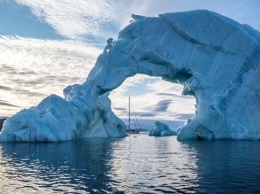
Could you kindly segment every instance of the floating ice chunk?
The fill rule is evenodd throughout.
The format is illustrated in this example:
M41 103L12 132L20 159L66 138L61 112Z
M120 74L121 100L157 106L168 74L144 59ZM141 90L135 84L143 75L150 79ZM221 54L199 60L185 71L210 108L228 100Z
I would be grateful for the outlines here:
M153 129L150 129L148 134L150 135L148 136L172 136L177 135L177 132L170 128L167 124L157 121L154 124Z

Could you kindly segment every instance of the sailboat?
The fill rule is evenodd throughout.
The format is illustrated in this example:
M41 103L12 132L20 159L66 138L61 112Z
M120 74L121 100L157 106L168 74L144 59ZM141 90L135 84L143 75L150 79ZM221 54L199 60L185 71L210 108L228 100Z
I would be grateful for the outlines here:
M134 108L132 113L131 111L131 104L132 106L131 101L129 96L129 102L128 105L129 103L128 111L129 109L128 119L128 123L127 132L130 134L136 134L140 133L140 129L139 124L136 117L134 110ZM131 115L133 118L132 120L135 126L135 128L132 128L131 123Z

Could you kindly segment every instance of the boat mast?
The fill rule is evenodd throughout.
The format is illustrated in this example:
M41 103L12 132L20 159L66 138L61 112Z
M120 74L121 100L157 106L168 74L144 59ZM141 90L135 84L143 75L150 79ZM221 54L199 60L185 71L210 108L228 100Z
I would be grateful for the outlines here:
M129 120L128 118L129 124L129 131L130 129L130 96L129 99Z

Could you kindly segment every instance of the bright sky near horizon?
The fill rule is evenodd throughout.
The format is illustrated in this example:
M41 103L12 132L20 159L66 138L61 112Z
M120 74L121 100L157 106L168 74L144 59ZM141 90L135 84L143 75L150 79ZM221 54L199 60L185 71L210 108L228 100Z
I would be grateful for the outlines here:
M116 38L120 30L130 22L132 13L147 16L156 16L161 13L184 11L199 9L207 9L231 18L239 22L248 24L259 31L260 27L260 0L161 0L134 0L130 1L124 0L119 1L113 0L80 0L76 1L66 0L0 0L0 116L10 116L22 109L36 105L44 98L52 93L62 96L62 91L66 86L84 82L97 57L101 53L106 41L110 37ZM126 80L124 84L111 93L112 106L116 114L123 118L127 116L127 96L132 96L132 100L136 113L145 120L154 119L163 121L172 119L182 121L191 117L194 112L194 99L190 97L181 97L182 86L176 85L163 81L159 78L151 78L146 76L138 75Z

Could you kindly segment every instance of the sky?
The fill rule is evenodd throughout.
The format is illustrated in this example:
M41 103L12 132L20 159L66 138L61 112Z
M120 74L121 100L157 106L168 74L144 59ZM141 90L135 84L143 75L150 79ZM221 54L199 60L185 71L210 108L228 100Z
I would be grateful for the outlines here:
M106 44L106 40L111 37L116 40L119 32L130 22L132 13L147 16L156 16L161 13L185 11L197 9L207 9L231 18L241 23L245 23L260 31L260 0L254 0L141 0L94 0L22 0L0 0L0 116L11 116L22 109L37 105L42 99L52 94L63 96L63 87L77 83L83 83L91 69L94 65L97 57L102 51ZM173 122L178 125L194 115L194 97L181 97L182 86L163 81L159 78L139 75L127 79L119 88L110 93L113 111L122 119L127 118L128 96L131 96L131 101L139 119L148 127L153 126L153 121L158 120L174 126Z

